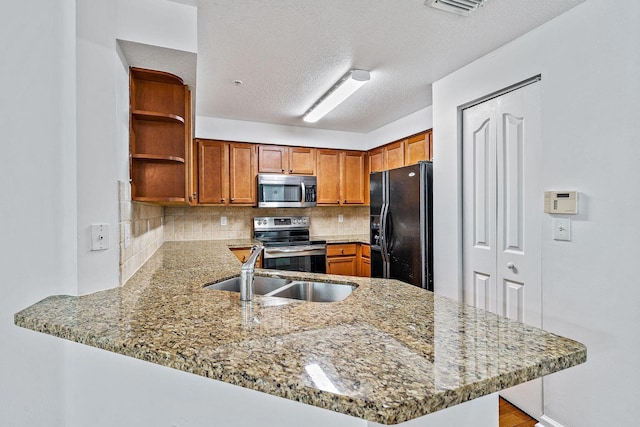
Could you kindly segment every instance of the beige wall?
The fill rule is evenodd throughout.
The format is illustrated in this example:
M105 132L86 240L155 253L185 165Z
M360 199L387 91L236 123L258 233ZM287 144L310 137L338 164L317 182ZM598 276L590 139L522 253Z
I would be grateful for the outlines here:
M368 233L369 219L369 207L365 206L358 207L320 207L305 209L258 209L250 207L166 207L164 219L164 241L213 240L247 238L252 238L252 230L253 218L259 216L289 216L302 215L310 217L310 230L312 235L329 235L327 236L362 234ZM224 215L227 219L227 226L221 226L221 219ZM338 214L343 214L343 223L338 222Z

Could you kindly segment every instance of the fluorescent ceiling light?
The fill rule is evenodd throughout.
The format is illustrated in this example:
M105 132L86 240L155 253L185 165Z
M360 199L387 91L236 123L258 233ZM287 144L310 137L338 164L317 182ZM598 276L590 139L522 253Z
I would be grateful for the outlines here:
M370 73L367 71L354 69L348 72L305 113L303 120L310 123L316 122L340 104L355 92L370 79Z

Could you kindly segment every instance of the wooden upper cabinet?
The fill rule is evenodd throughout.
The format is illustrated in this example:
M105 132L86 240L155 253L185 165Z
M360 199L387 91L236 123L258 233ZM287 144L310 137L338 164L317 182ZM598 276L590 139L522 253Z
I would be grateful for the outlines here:
M316 167L316 149L307 147L291 147L271 145L258 145L258 169L259 173L275 173L299 175L315 175Z
M409 165L416 164L420 161L431 160L431 137L432 133L430 131L415 135L407 139L405 143L405 165Z
M310 175L316 175L316 149L307 147L288 147L289 159L289 174Z
M387 170L405 166L405 140L401 140L384 146L383 148L384 156L384 169Z
M130 163L130 174L132 190L132 200L163 204L187 204L191 194L189 165L191 148L190 131L191 122L190 113L190 94L189 89L178 76L163 72L131 67L130 72L130 137L129 141Z
M228 203L229 195L229 143L221 141L207 140L196 140L198 173L198 203L203 204L214 204L223 205Z
M247 143L229 143L229 202L233 205L254 205L257 203L256 192L257 183L256 182L257 169L256 154L256 145Z
M369 152L369 168L370 172L379 172L384 170L383 157L383 147L379 147Z
M340 163L340 159L342 151L338 150L322 149L317 149L317 204L324 204L339 205L341 197L340 190L341 182Z
M343 162L342 166L342 204L366 204L366 197L365 193L368 192L366 180L366 171L365 167L366 153L358 151L346 151L342 153Z
M366 158L366 152L323 149L317 149L317 204L324 205L366 204L368 191L368 182Z
M258 157L259 173L287 173L289 169L289 163L288 148L283 146L269 145L258 145Z

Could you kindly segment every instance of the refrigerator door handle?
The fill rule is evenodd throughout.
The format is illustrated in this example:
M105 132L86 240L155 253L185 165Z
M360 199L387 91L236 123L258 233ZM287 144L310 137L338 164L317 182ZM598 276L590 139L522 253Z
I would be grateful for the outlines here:
M381 215L380 246L381 246L383 262L388 264L389 260L387 238L387 231L388 209L389 209L388 204L384 203L381 211Z

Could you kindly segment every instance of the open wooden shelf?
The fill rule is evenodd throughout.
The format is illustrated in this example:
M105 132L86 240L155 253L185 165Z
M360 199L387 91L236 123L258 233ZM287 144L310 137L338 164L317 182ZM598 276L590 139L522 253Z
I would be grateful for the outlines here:
M133 118L139 120L143 120L174 123L184 124L184 118L180 116L172 114L166 113L157 112L140 110L133 110L131 113Z
M134 159L151 161L168 162L185 163L185 159L180 157L174 156L159 155L151 154L136 154L132 153L131 156Z
M130 72L130 137L129 144L130 158L130 174L132 190L132 200L162 204L188 204L188 196L190 145L190 107L191 99L189 89L179 77L169 73L131 67Z

